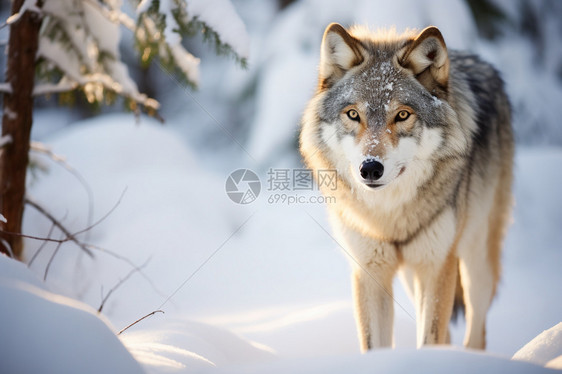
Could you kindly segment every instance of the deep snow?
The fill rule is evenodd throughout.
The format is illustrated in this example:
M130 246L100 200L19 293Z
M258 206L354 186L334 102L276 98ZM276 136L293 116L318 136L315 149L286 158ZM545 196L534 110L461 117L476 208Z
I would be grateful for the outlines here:
M92 308L75 300L48 292L45 285L36 278L26 269L25 265L9 259L1 254L0 259L0 293L2 305L0 309L0 372L5 373L133 373L142 371L141 366L124 347L108 327L106 319L97 315Z
M267 176L261 175L263 190L257 201L246 206L236 205L228 199L223 186L227 176L202 167L171 129L159 126L146 118L137 126L133 117L125 114L100 117L63 130L47 140L56 154L63 154L90 184L95 196L95 219L103 216L126 189L121 201L113 213L89 233L88 241L125 257L139 266L146 262L141 274L136 272L112 294L102 312L112 322L114 332L152 310L163 309L165 314L156 314L122 334L122 340L150 372L182 371L201 370L214 364L225 370L258 371L265 366L281 371L299 367L308 372L342 365L351 365L359 371L368 365L407 361L410 365L394 367L397 372L416 366L434 370L433 361L412 350L415 345L414 309L397 282L395 331L397 352L380 353L364 358L359 356L350 296L349 269L345 256L322 227L329 230L322 204L281 205L268 203ZM488 318L489 354L476 355L454 350L438 351L447 365L460 358L493 370L505 364L517 371L517 363L504 361L539 333L559 323L562 309L560 274L561 253L557 250L562 234L557 229L561 221L556 187L562 179L562 150L520 150L517 155L515 192L517 201L513 225L506 241L502 282ZM94 260L87 257L73 244L65 244L55 258L47 278L49 289L83 301L97 310L104 295L132 270L130 265L98 251ZM30 195L50 210L74 232L86 227L87 195L75 178L64 169L43 158L50 171L34 180L30 187ZM27 234L46 235L50 227L45 219L28 208L24 228ZM30 268L41 277L54 246L48 245ZM26 260L31 257L40 244L27 239ZM453 331L453 340L458 346L462 340L462 322ZM530 366L521 366L522 373Z
M29 268L0 257L0 373L26 369L30 372L137 372L141 369L124 347L151 373L182 372L372 372L374 367L392 372L521 372L547 372L542 366L562 368L560 252L562 214L559 187L562 180L562 148L517 148L514 221L505 244L502 281L488 317L488 352L467 352L457 348L415 350L414 308L396 281L395 349L359 355L350 292L349 267L345 255L331 238L323 204L268 204L275 191L267 191L267 168L300 167L295 145L299 116L314 87L321 31L329 22L366 23L372 26L423 27L431 23L440 27L450 47L477 51L502 70L514 107L518 139L527 144L558 144L561 88L557 73L560 50L557 13L541 13L548 49L539 59L533 40L509 34L493 43L482 41L463 1L424 2L413 0L385 2L358 0L351 6L338 1L312 0L297 2L278 15L274 1L248 0L234 3L250 35L249 72L240 71L229 61L219 61L201 52L201 91L194 94L163 76L154 79L167 128L143 117L139 126L131 115L107 115L73 124L75 114L64 109L38 110L34 119L34 137L46 143L85 177L94 193L93 212L89 212L88 193L74 176L42 155L33 156L49 169L31 180L29 193L74 232L87 227L89 214L98 220L120 201L111 215L81 238L128 260L123 260L97 249L93 261L72 244L64 244L53 260L45 286L41 280L56 245L47 245ZM257 201L244 207L231 202L224 191L227 175L236 168L250 168L260 173L263 189ZM26 234L47 235L51 224L29 207L23 224ZM128 330L116 339L113 333L156 308L164 310ZM219 30L241 29L240 23L230 24L210 13ZM41 243L26 239L26 262L34 255ZM453 344L461 345L464 323L453 326ZM238 42L246 57L247 36L225 30ZM511 15L513 1L494 0ZM110 291L100 320L95 312ZM300 192L298 196L315 197L317 192ZM143 269L134 273L129 261ZM206 2L191 1L204 10ZM509 361L513 357L535 363ZM533 9L545 8L532 1Z

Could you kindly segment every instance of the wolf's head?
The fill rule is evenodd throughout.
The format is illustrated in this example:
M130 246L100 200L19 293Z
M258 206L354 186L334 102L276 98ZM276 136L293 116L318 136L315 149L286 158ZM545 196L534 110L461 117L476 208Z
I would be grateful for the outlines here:
M451 127L458 126L458 120L449 102L449 59L444 39L436 27L428 27L418 34L390 35L381 36L359 28L347 30L338 24L331 24L326 29L322 42L318 89L303 119L303 138L310 136L319 137L314 146L332 155L325 155L350 182L357 182L369 190L383 188L404 174L422 179L432 173L427 166L429 160L439 154L443 155L443 141L452 134ZM315 130L306 133L307 122L315 122Z

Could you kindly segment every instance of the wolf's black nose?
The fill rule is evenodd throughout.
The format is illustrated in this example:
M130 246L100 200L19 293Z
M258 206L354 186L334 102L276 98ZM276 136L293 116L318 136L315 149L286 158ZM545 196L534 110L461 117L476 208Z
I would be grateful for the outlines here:
M379 180L382 176L384 172L384 168L383 164L375 160L365 160L360 166L359 170L361 175L363 179L368 180Z

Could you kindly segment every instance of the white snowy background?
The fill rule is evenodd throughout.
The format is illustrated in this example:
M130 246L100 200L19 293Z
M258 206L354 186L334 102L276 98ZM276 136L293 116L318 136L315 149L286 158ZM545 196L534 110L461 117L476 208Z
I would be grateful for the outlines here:
M542 48L524 33L508 27L494 42L481 37L464 1L299 1L280 11L274 1L216 1L206 11L218 12L214 19L234 41L245 43L227 21L234 11L242 18L249 37L249 70L240 70L232 61L215 57L208 47L193 41L188 50L201 58L198 93L178 85L158 68L151 69L150 86L160 103L165 126L143 116L138 124L132 115L106 112L91 119L79 120L81 112L43 104L35 113L33 135L80 173L89 188L65 168L36 153L33 159L48 170L30 175L29 194L74 232L87 227L91 215L96 222L115 206L110 216L79 238L98 247L92 259L70 242L61 246L48 267L57 245L50 242L29 265L42 243L26 239L25 265L0 256L0 372L4 373L137 373L186 373L199 372L254 373L433 372L530 373L562 369L562 206L559 194L562 177L562 132L560 126L562 95L561 7L545 1L527 1L540 17ZM354 23L369 24L372 28L394 26L399 30L433 24L441 29L449 47L475 51L500 68L513 101L517 142L514 219L504 246L502 281L488 317L486 353L462 350L463 321L453 325L453 347L415 349L415 309L397 281L396 285L395 349L359 354L351 301L349 267L345 254L331 237L324 204L272 204L269 198L279 191L268 191L268 168L301 168L296 145L299 117L314 88L321 36L326 24L335 21L348 25ZM256 202L243 206L232 203L224 192L228 173L240 168L249 168L261 175L262 191ZM47 236L51 223L28 206L23 229L28 235ZM514 19L525 18L517 2L497 0L496 4ZM154 310L162 310L117 336L117 331ZM297 192L301 196L318 196L318 192ZM101 313L96 312L110 291Z

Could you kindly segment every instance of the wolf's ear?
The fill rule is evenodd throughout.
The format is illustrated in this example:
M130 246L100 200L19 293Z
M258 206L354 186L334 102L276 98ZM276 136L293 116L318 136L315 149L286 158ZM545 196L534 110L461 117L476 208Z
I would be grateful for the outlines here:
M441 32L435 26L431 26L424 29L406 48L405 52L400 60L400 64L407 69L411 70L422 85L432 93L446 92L447 90L449 75L449 60L446 45Z
M322 86L329 87L339 80L349 69L360 64L364 61L366 53L360 42L346 31L344 27L336 23L332 23L325 29L321 47L321 55L319 71L320 82Z

